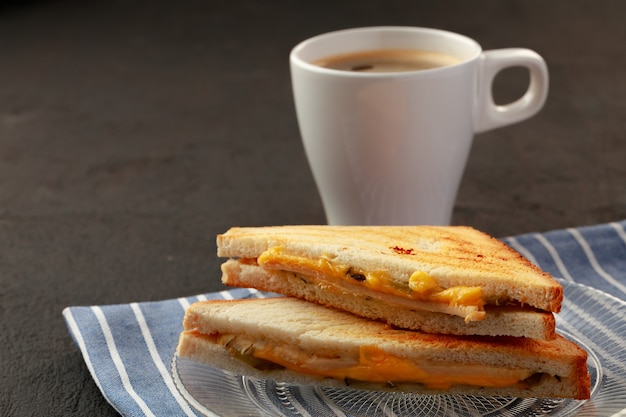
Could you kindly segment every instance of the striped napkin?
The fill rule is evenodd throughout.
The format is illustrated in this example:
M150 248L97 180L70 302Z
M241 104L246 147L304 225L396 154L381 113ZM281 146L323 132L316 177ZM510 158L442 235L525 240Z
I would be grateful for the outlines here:
M63 314L69 330L94 380L107 400L122 416L194 416L198 415L185 401L178 392L170 375L170 365L182 327L181 323L186 308L195 301L211 299L237 299L265 296L261 292L245 289L233 290L162 301L100 306L77 306L64 309ZM626 301L626 220L619 222L558 230L545 233L532 233L501 239L544 270L556 277L594 287Z

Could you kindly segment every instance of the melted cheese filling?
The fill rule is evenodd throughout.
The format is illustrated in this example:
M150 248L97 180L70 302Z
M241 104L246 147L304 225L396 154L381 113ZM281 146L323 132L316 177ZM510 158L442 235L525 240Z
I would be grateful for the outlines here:
M387 302L392 301L387 297L379 296L383 294L394 296L397 304L401 304L409 308L417 308L457 315L464 318L466 322L483 320L485 317L484 306L486 302L481 287L458 286L449 288L441 288L436 280L423 271L415 271L410 277L407 286L395 282L389 278L387 273L383 271L375 271L361 272L347 266L334 264L327 258L312 259L288 254L280 247L274 247L260 254L257 261L260 266L270 269L279 269L302 274L326 285L337 289L348 288L353 292L375 297L380 299L385 298Z
M420 383L429 389L446 390L455 385L467 385L485 387L506 387L514 385L532 376L535 372L525 369L510 369L492 366L465 364L417 364L409 360L392 355L375 346L361 346L358 359L326 358L308 354L290 346L272 346L262 343L257 346L249 343L242 343L247 346L245 355L271 362L293 371L312 376L339 379L349 379L374 383ZM236 338L228 336L223 339L228 340L231 345Z

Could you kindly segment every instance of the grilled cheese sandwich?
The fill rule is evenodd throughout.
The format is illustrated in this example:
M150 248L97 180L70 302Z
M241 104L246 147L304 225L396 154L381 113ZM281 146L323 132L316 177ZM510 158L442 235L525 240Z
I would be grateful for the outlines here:
M558 282L500 241L469 227L418 226L279 226L271 227L233 228L217 237L219 256L230 258L222 266L222 281L229 286L251 287L343 309L368 318L382 320L399 327L436 333L521 336L546 339L554 337L555 322L553 315L561 309L562 287Z
M177 351L178 355L245 375L296 383L354 387L368 389L393 389L421 393L459 392L478 395L499 395L521 397L566 397L582 399L589 397L590 381L586 366L586 352L560 336L548 341L508 337L501 338L427 334L419 332L400 330L383 323L366 319L335 309L287 297L261 299L197 302L186 313Z

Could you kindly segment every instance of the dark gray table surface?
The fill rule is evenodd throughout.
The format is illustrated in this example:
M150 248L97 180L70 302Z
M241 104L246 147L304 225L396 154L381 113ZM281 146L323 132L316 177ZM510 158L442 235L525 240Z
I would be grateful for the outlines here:
M475 37L486 49L525 46L544 55L551 72L551 92L544 110L530 121L476 136L454 214L454 224L469 224L500 237L522 233L607 222L626 218L626 1L382 1L142 1L10 1L0 2L0 416L108 416L116 414L99 393L61 318L62 307L164 299L224 289L219 282L219 261L215 255L215 235L234 225L324 223L323 211L300 143L291 94L287 58L292 45L314 34L347 27L388 24L439 27ZM496 79L496 98L500 103L518 96L526 74L511 70Z

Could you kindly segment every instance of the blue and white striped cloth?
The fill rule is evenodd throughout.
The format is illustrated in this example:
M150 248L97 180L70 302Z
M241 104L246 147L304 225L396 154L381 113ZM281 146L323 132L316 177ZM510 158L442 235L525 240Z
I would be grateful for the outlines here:
M170 365L182 327L181 323L186 307L197 300L259 297L263 294L253 290L237 289L234 290L163 301L101 306L86 306L68 307L62 313L72 336L79 348L93 378L105 397L122 416L197 416L196 412L188 405L178 392L170 375ZM546 271L557 277L594 287L626 301L626 220L619 222L540 233L532 233L502 239L508 244Z

